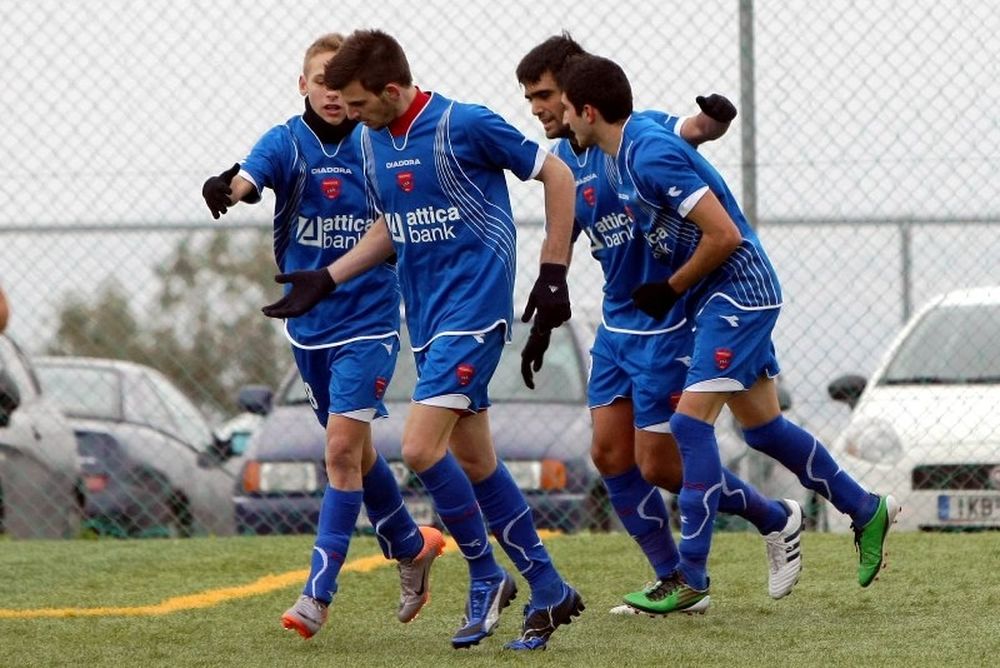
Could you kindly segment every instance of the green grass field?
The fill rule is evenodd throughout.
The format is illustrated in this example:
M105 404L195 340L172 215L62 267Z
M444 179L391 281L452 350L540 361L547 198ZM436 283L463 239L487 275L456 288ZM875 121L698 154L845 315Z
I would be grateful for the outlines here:
M0 542L0 666L399 666L483 665L636 666L673 665L859 666L995 665L1000 647L1000 588L997 584L1000 544L997 534L891 534L888 567L869 589L861 590L855 580L855 557L849 535L806 534L803 541L805 566L801 582L789 597L778 602L767 598L764 548L755 534L717 534L711 565L713 605L706 615L674 618L614 617L607 614L623 593L642 585L648 570L638 550L624 534L559 536L547 540L559 568L583 594L588 609L576 622L557 631L546 652L518 656L501 650L502 643L517 635L528 587L523 582L516 603L506 611L496 635L470 651L452 651L448 640L462 613L467 575L463 560L453 551L439 560L432 575L433 600L416 621L404 626L394 619L397 590L396 571L388 566L343 574L328 625L310 642L282 629L277 619L299 593L300 584L287 584L272 591L228 599L228 589L306 567L312 540L306 537L118 541ZM378 553L373 539L355 540L349 561ZM179 601L177 611L158 615L164 608L132 609L187 595L201 595ZM51 609L119 608L73 616L25 616L82 614L36 612Z

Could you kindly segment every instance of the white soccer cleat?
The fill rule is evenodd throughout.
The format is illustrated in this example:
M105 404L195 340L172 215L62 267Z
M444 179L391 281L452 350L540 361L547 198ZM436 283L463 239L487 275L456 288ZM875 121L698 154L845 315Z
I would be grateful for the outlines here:
M794 500L785 499L780 502L789 510L789 516L783 529L767 534L764 538L769 568L768 591L772 598L779 599L789 594L799 579L802 568L802 561L800 540L803 523L801 506Z

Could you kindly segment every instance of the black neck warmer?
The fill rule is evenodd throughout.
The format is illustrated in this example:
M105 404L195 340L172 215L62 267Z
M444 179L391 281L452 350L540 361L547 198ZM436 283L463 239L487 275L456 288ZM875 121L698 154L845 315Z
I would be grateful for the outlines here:
M309 102L308 96L305 99L305 111L302 118L324 144L334 144L338 143L352 132L359 122L357 121L346 119L338 125L333 125L325 121L314 111Z

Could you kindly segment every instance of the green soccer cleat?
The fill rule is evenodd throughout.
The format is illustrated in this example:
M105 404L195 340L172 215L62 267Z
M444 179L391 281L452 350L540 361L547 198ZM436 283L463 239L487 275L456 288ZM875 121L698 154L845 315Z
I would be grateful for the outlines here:
M676 612L682 612L686 614L703 614L708 609L710 601L708 585L704 590L696 590L684 582L678 571L664 580L660 580L641 591L628 594L624 597L625 603L636 610L651 615L665 615Z
M855 534L854 543L859 555L858 580L861 587L867 587L873 582L883 565L884 557L884 548L886 537L901 508L900 504L890 495L880 496L878 507L872 519L860 529L852 526Z

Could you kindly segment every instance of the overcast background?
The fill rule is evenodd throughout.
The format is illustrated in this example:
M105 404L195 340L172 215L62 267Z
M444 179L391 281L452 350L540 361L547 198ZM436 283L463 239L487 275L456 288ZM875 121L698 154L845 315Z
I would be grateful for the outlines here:
M150 307L152 268L196 224L212 225L199 193L203 179L240 159L265 130L302 110L296 86L304 48L322 32L377 26L395 35L407 51L417 85L455 98L487 104L536 141L544 141L513 74L525 51L552 34L568 29L585 48L620 61L632 79L637 105L693 114L695 95L718 91L741 103L739 9L738 0L651 2L373 2L98 1L0 0L0 281L13 301L12 334L29 350L40 350L52 337L55 310L67 291L86 295L111 275L127 286L139 314ZM989 1L940 2L759 0L754 6L755 120L759 230L783 281L787 304L775 336L789 383L802 409L817 416L831 409L823 388L837 372L869 372L902 322L904 303L902 221L922 223L912 230L910 289L913 307L945 289L997 282L1000 263L1000 3ZM512 183L516 215L527 225L521 237L521 293L533 281L542 195L538 184ZM741 198L743 112L725 138L702 149ZM579 317L593 319L599 314L600 274L580 245L571 285ZM269 225L271 199L257 207L238 207L220 224Z

